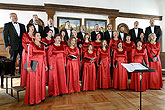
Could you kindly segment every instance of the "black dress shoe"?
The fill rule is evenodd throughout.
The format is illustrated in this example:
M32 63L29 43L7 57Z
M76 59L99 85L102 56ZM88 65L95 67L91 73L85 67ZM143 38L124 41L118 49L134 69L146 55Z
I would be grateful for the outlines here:
M34 104L29 104L29 106L34 106Z
M41 100L41 102L45 102L45 98L44 100Z

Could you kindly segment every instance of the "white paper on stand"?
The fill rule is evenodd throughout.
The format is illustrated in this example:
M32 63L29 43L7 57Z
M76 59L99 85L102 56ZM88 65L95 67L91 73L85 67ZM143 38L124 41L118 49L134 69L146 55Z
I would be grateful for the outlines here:
M132 72L136 70L148 70L148 68L139 63L122 63L120 64L126 68L128 72Z

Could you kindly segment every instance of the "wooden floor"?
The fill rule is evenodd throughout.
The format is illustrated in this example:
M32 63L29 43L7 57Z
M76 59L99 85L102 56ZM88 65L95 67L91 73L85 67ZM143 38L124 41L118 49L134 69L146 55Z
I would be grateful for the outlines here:
M122 91L117 90L113 89L98 89L100 90L84 92L68 94L67 95L52 97L46 97L46 101L34 106L31 106L24 104L23 98L24 100L24 93L25 92L21 93L20 103L15 100L8 98L9 103L7 104L0 105L0 110L138 110L139 108L139 92L135 92L130 90ZM165 110L165 86L164 87L164 88L160 90L149 90L145 92L142 92L143 101L142 106L143 110ZM3 98L0 96L0 102L9 96L7 96L4 92L4 94ZM1 96L2 92L3 90L0 93ZM165 81L164 80L164 85L165 85Z

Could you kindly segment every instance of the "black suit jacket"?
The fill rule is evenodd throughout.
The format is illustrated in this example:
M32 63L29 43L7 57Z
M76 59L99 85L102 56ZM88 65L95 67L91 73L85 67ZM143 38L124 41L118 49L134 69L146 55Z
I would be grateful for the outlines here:
M95 31L92 31L91 34L91 40L94 41L96 40L96 37L97 35ZM102 32L100 30L99 32L101 36L101 40L103 40L103 36L104 37Z
M155 33L157 37L156 41L159 42L160 42L160 39L162 35L162 32L160 26L156 26L155 24L154 29L154 33ZM145 33L145 38L147 42L148 40L148 36L151 32L152 34L151 27L150 26L146 28Z
M25 27L25 25L20 23L19 22L20 30L20 35L19 37L14 26L12 23L13 22L8 22L10 23L6 23L4 26L3 32L3 36L5 47L10 46L11 46L11 49L14 50L23 49L22 44L22 37L23 33L25 33L26 32Z
M40 34L43 39L44 37L43 27L39 25L38 24L38 29L39 27L38 31ZM35 29L37 32L36 28ZM35 27L35 26L34 25L34 27Z
M81 31L77 33L77 38L81 39L82 42L84 40L82 32Z
M140 34L143 33L143 29L139 28L138 29L138 33L136 38L136 36L134 28L133 28L129 30L129 34L131 37L131 41L132 41L136 42L139 38L140 40Z
M111 37L108 30L104 32L104 39L107 40L108 45L109 43L111 38L113 38L113 30L112 33Z
M46 37L47 36L46 31L51 28L48 27L50 26L46 26L45 28L44 26L43 37ZM59 34L59 29L55 27L54 28L55 34ZM54 35L53 34L53 36L54 36Z
M125 33L124 32L124 36L123 40L121 38L120 32L121 33L120 31L119 34L119 39L121 39L122 41L123 42L127 41L126 40L126 36L129 34Z

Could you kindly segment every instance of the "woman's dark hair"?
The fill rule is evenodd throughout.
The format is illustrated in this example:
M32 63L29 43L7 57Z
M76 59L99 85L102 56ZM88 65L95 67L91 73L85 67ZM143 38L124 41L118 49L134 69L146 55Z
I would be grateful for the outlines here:
M84 37L84 41L87 34L89 37L88 41L89 39L90 41L90 34L89 33L85 33Z
M61 34L55 34L53 38L55 39L57 36L61 36L59 35ZM60 37L60 38L61 38L62 37Z
M36 30L33 24L27 24L26 28L27 26L27 34L29 31L29 27L33 26L34 28L34 33Z
M117 49L120 42L121 43L122 43L122 49L123 47L123 43L120 41L117 43Z
M143 42L139 39L137 39L135 44L137 48L137 43L140 42L142 43Z
M52 29L47 29L46 32L46 34L50 31L54 32L53 31Z

